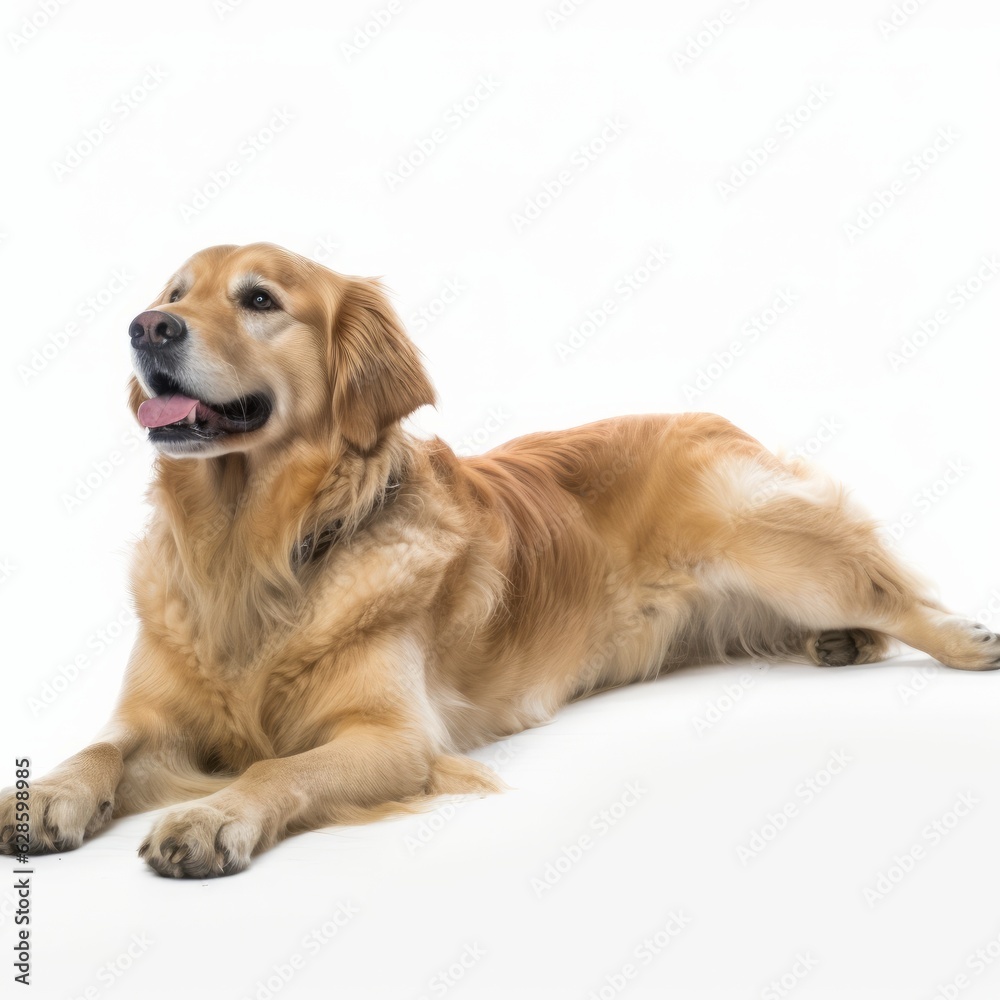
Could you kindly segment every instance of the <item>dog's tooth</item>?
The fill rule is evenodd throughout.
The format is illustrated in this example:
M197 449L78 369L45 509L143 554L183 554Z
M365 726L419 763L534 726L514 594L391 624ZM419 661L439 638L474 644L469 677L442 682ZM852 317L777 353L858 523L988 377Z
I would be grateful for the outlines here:
M192 407L192 409L185 419L185 423L190 425L196 423L196 409Z

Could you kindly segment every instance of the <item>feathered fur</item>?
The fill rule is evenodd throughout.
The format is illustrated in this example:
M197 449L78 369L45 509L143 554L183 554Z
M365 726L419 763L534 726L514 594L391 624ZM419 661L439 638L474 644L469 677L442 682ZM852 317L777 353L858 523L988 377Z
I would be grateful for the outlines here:
M278 247L213 247L188 260L152 306L183 320L186 338L175 354L174 379L220 403L265 393L273 412L260 429L222 435L194 454L162 446L149 496L155 514L133 560L132 586L141 627L115 715L97 742L33 787L33 850L74 847L117 814L204 795L160 817L141 853L159 873L176 876L230 874L289 832L418 808L435 794L497 790L503 783L463 752L548 719L567 701L690 663L741 656L796 658L829 665L878 660L894 636L953 666L977 669L998 665L1000 638L943 610L881 543L874 523L838 487L799 461L783 462L721 417L709 414L629 417L520 438L479 457L459 458L443 441L415 439L399 421L435 397L417 353L377 282L335 274ZM12 802L0 798L0 850L12 849ZM264 289L275 307L254 313L240 297L248 285ZM129 402L136 413L152 390L134 377Z

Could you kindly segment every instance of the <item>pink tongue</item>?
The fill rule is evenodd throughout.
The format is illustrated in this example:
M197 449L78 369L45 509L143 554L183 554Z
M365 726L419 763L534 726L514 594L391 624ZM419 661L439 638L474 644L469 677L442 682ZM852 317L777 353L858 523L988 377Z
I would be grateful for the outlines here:
M178 393L154 397L143 402L138 409L138 419L145 428L161 427L185 420L198 404L198 400L187 397Z

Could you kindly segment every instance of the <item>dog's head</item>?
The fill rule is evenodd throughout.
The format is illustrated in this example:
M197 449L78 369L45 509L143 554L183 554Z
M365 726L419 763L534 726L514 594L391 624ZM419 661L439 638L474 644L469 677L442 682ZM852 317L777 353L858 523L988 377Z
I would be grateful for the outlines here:
M307 259L270 244L210 247L192 256L167 283L159 297L129 327L135 376L130 384L130 406L158 449L173 457L209 457L235 451L249 452L301 436L328 439L334 434L361 451L371 450L384 430L420 406L434 402L434 394L416 350L376 281L339 275Z

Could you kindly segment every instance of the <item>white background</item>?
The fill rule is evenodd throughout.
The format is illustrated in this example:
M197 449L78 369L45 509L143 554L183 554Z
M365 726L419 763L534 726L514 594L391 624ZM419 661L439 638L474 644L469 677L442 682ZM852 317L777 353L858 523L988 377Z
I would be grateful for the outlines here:
M997 8L982 1L882 3L586 1L555 24L553 0L496 4L398 0L387 23L383 2L179 0L169 6L73 0L28 38L23 17L45 20L41 2L8 8L2 27L6 146L0 251L5 281L1 386L6 410L0 597L7 648L0 725L0 784L10 783L15 756L30 755L36 777L86 743L112 708L132 636L125 577L127 551L148 513L141 500L151 458L124 405L128 324L186 256L209 243L272 240L347 273L383 275L425 358L442 402L416 416L413 428L480 451L520 433L633 412L705 409L722 413L772 447L802 448L856 491L955 609L987 619L1000 609L996 532L996 281L968 281L998 252ZM173 883L151 874L134 855L152 817L131 817L76 853L36 861L33 894L33 997L297 997L612 998L782 997L768 983L806 998L996 996L1000 964L979 964L975 950L999 945L1000 676L945 671L912 652L883 666L829 670L790 665L705 667L570 706L553 724L478 753L497 762L511 792L421 817L294 837L233 879ZM864 891L916 846L924 851L876 903ZM738 853L788 803L794 815L755 857ZM359 912L321 947L304 943L343 903ZM643 945L675 912L687 923L651 961ZM536 881L586 835L590 846L542 893ZM795 303L753 340L747 331L782 291ZM13 896L0 886L1 954L11 956ZM611 828L600 820L632 783L642 790ZM607 298L615 312L559 349ZM389 177L424 144L431 151L400 184ZM435 978L465 954L470 965L459 981ZM638 270L655 248L670 259L653 273ZM821 775L835 752L851 758L835 776ZM960 820L949 811L963 793L976 803ZM291 120L280 132L263 132L278 110ZM890 359L907 341L916 348L902 365ZM796 955L809 955L809 972L795 980ZM709 705L732 706L704 729ZM619 122L613 141L598 142L608 120ZM936 337L920 332L943 309Z

